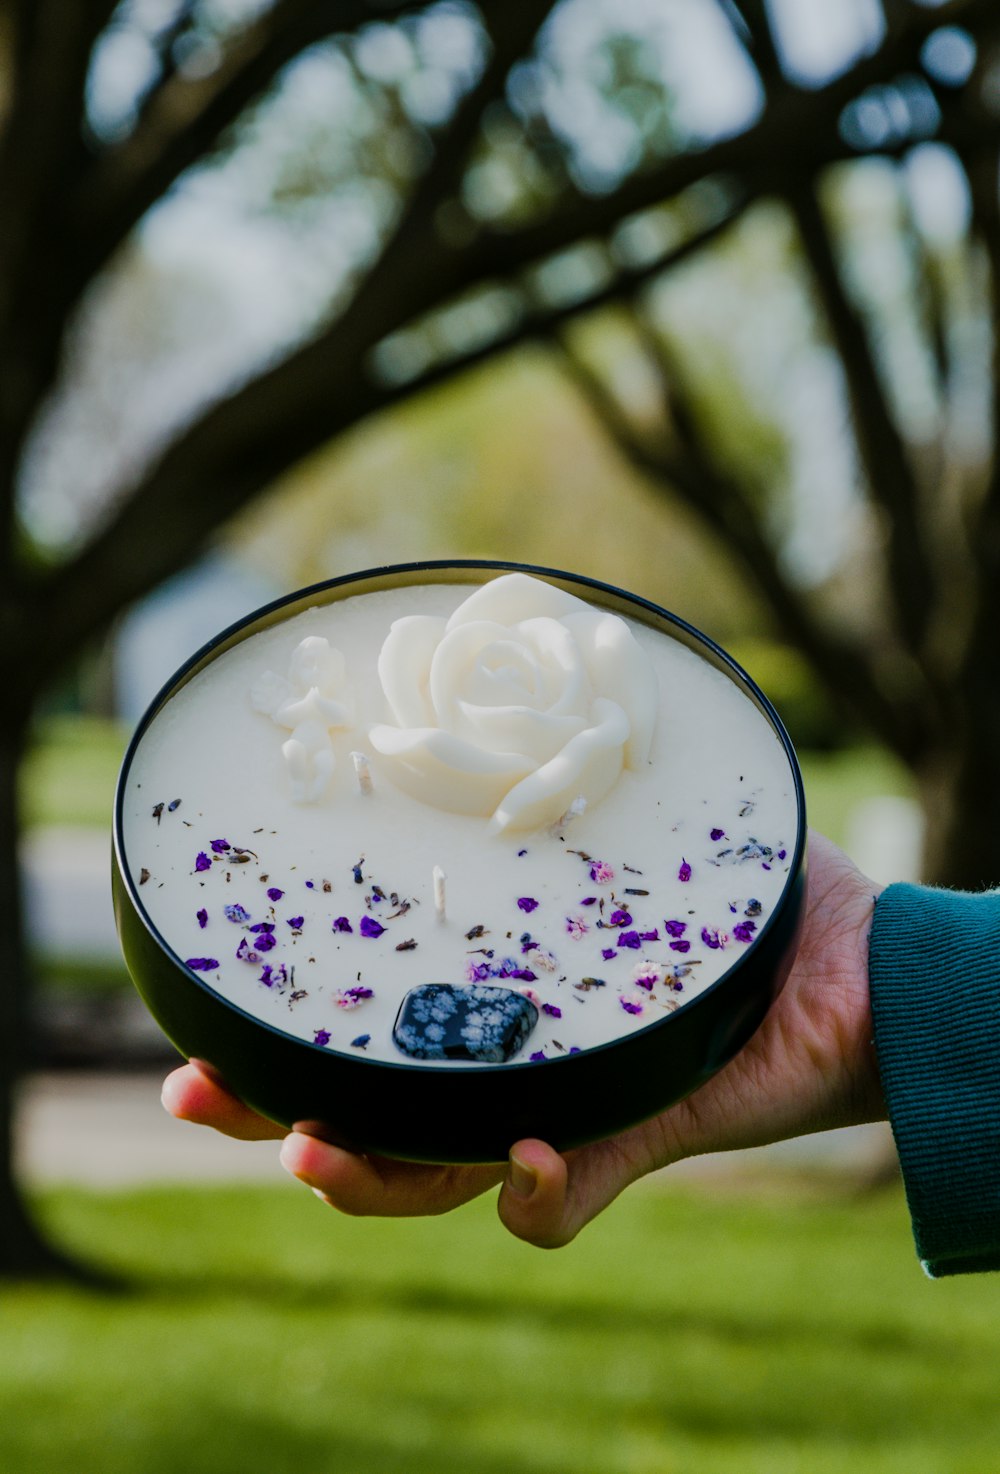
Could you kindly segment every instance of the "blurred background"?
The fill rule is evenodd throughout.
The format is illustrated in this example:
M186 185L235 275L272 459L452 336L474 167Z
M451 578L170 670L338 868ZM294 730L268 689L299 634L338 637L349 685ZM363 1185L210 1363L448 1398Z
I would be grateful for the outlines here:
M556 1259L504 1240L486 1202L438 1224L352 1224L275 1183L274 1149L216 1142L159 1115L157 1081L171 1057L118 960L107 873L114 778L129 732L158 688L195 647L243 613L292 588L368 565L479 555L576 570L646 595L704 629L745 664L779 708L801 754L811 819L874 876L980 888L997 883L1000 607L1000 15L991 0L400 0L3 0L0 9L0 885L5 902L0 1006L0 1469L245 1470L626 1471L996 1471L998 1299L993 1283L921 1285L888 1141L879 1127L683 1168L637 1190Z

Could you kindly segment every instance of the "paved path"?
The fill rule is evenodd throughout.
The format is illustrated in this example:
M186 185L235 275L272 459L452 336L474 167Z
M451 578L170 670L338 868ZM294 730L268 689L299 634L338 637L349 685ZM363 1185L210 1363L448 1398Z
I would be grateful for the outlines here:
M20 1160L26 1179L33 1182L73 1182L102 1187L161 1181L184 1181L202 1184L243 1181L292 1184L278 1165L276 1143L239 1143L168 1117L159 1101L161 1075L62 1072L34 1076L25 1089L20 1134ZM827 1133L780 1144L761 1150L705 1157L669 1169L670 1178L728 1181L773 1170L797 1168L856 1174L867 1173L887 1158L891 1145L885 1126L874 1126Z

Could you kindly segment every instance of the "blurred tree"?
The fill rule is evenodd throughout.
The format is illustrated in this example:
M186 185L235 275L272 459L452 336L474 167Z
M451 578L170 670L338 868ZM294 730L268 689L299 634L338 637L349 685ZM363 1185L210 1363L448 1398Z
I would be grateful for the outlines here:
M278 474L361 419L530 339L549 344L616 444L656 491L687 504L741 564L785 636L811 661L832 696L918 773L933 821L929 873L963 885L994 880L992 755L1000 738L1000 692L992 656L1000 582L1000 462L992 438L968 432L977 376L992 383L991 423L1000 402L1000 205L998 201L1000 14L992 0L870 0L867 37L825 79L810 75L800 7L754 0L674 0L670 6L590 0L460 3L395 0L3 0L0 4L0 750L0 886L7 899L5 966L0 984L0 1272L60 1270L61 1257L41 1240L15 1187L11 1156L13 1110L24 1051L27 985L18 896L16 776L32 713L44 689L125 606L182 565ZM30 465L43 451L69 344L102 302L103 282L187 179L218 189L255 147L266 157L267 207L315 214L319 237L339 230L345 264L319 307L190 394L92 495L69 467L85 515L62 541L42 538L30 517ZM818 334L834 351L868 508L870 594L842 618L805 590L788 557L778 493L792 435L776 439L722 343L710 362L696 333L680 331L669 282L717 255L775 210L794 235L788 269L806 273ZM887 269L875 300L853 266L852 219L842 174L867 168L883 159L901 199L890 234L905 245L906 270ZM931 143L968 186L969 228L947 251L908 206L906 169ZM931 433L908 422L898 342L905 317L927 362L938 420ZM678 107L710 44L713 111ZM318 130L294 111L293 72L331 106ZM609 356L582 330L600 311L629 351ZM269 107L283 107L293 146L267 156ZM672 23L681 15L699 48L683 55Z

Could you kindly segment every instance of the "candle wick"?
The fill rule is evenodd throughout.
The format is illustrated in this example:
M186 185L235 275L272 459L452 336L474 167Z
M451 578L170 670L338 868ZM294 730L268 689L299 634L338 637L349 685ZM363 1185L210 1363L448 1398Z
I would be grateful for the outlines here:
M445 889L446 875L440 866L433 866L433 882L434 902L437 918L442 921L445 919Z
M581 794L576 797L552 828L554 832L558 832L573 820L582 816L588 806L585 796Z
M359 791L363 795L367 796L373 793L373 783L370 765L365 754L358 751L352 751L350 755L353 763Z

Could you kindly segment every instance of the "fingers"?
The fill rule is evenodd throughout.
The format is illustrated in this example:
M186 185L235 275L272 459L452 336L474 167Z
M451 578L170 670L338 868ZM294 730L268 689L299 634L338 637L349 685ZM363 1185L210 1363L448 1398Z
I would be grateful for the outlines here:
M508 1171L497 1202L500 1219L511 1234L542 1249L567 1245L586 1224L599 1214L629 1183L658 1165L652 1157L643 1127L620 1137L561 1155L544 1142L530 1139L516 1143L511 1151Z
M282 1163L291 1174L310 1187L330 1205L351 1216L380 1216L399 1217L441 1214L463 1204L502 1180L504 1165L466 1166L436 1166L403 1162L372 1156L360 1156L297 1130L285 1138L280 1155Z
M259 1115L229 1092L214 1075L208 1066L199 1061L192 1061L168 1076L163 1086L162 1101L167 1111L178 1119L209 1126L225 1135L242 1140L262 1140L281 1139L286 1133L286 1129Z

